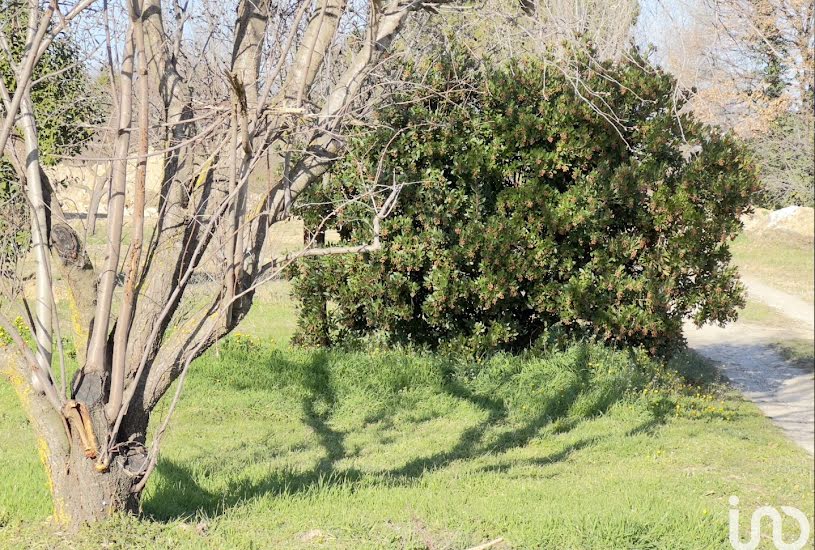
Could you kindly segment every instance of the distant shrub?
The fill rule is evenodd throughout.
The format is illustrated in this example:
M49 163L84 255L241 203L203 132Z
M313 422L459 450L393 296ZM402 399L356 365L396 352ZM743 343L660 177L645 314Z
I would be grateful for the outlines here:
M496 350L515 350L587 337L618 346L642 346L654 355L668 353L682 343L682 321L689 315L698 323L731 321L745 300L728 248L757 185L755 171L743 147L733 138L682 114L683 98L676 98L673 78L653 68L635 54L629 61L584 71L579 85L537 61L519 61L501 68L474 68L451 63L412 69L425 77L419 91L381 114L377 129L355 135L349 152L326 181L304 198L302 212L308 230L316 231L333 204L348 203L327 222L348 244L370 241L370 214L358 202L346 202L373 183L387 186L393 179L406 183L395 211L382 225L383 250L362 256L332 256L300 261L293 271L295 296L301 300L298 341L305 344L337 343L363 337L478 355Z
M808 112L787 114L772 123L767 132L749 142L755 154L761 181L761 189L756 198L756 205L771 209L777 209L792 205L805 206L815 206L815 126L815 118Z

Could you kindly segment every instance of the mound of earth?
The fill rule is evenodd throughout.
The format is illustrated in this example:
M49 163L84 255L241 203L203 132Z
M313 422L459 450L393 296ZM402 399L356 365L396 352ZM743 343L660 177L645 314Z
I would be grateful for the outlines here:
M754 213L742 218L746 232L757 233L773 230L778 231L783 231L811 238L815 235L815 210L810 207L792 206L773 211L761 208L756 208Z

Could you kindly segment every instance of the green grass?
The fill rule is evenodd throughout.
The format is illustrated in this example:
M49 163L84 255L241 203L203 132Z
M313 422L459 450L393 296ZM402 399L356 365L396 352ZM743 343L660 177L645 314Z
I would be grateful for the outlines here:
M296 314L294 302L290 297L290 282L281 280L267 283L258 289L253 307L234 332L238 334L248 334L260 340L268 345L285 347L294 333L296 326Z
M759 301L748 299L745 307L739 313L739 321L762 325L769 327L787 327L791 321L778 310Z
M813 290L815 286L815 248L813 248L813 239L785 232L768 231L760 234L742 233L732 244L734 262L745 275L756 277L769 285L796 295L805 300L813 302Z
M745 511L764 504L797 506L813 517L813 459L785 439L754 406L715 384L709 367L689 354L672 363L686 377L682 379L639 357L585 345L538 359L499 356L479 365L446 361L435 356L398 351L348 352L295 350L265 342L265 334L285 330L285 304L278 304L247 324L216 353L209 353L196 362L165 444L157 472L146 489L143 519L122 517L69 538L47 527L50 504L31 433L9 386L0 382L0 547L141 548L463 548L502 536L505 541L499 548L728 548L728 496L738 495ZM259 322L271 313L279 314L276 328Z
M786 359L798 367L811 371L815 370L815 344L812 340L798 339L787 339L773 344L773 347Z

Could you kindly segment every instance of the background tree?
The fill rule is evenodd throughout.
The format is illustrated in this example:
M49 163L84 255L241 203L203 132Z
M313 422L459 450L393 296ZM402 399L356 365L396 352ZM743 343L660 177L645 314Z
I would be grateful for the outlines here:
M759 162L762 191L759 197L759 204L768 208L775 209L792 205L815 206L815 167L813 161L815 157L815 118L812 113L801 112L784 114L772 122L761 136L749 141Z
M703 121L733 130L753 146L761 174L763 190L756 198L762 205L772 208L794 204L811 206L815 182L811 174L815 97L813 93L813 53L815 49L815 4L810 0L689 0L676 4L651 2L643 17L651 31L646 38L657 43L656 60L677 77L678 89L692 92L693 96L687 106Z
M298 338L302 343L346 342L349 337L378 335L386 341L446 348L480 355L497 349L521 349L543 340L590 336L617 346L641 346L653 353L672 353L682 342L682 321L689 315L698 323L732 321L745 300L727 245L741 227L739 216L746 211L757 182L748 157L736 140L685 115L675 116L685 98L673 105L673 79L634 53L618 63L593 64L581 77L617 118L611 121L581 97L568 77L544 63L525 61L494 69L451 63L412 68L436 94L406 97L380 115L381 130L358 133L350 154L335 166L331 176L309 191L302 211L310 232L335 228L347 246L363 241L372 230L354 198L364 188L394 180L404 182L401 199L381 228L382 248L364 256L303 259L295 269L295 291L302 301ZM334 214L324 206L345 201L349 204Z
M92 136L92 128L101 121L101 106L95 102L95 94L90 93L91 81L87 74L79 48L68 36L58 36L44 52L32 73L31 99L37 118L42 121L39 131L41 160L43 165L52 166L63 156L78 153ZM25 153L22 135L13 134L7 143L0 162L0 236L4 243L0 245L0 273L5 274L4 297L16 296L20 289L9 276L16 271L17 265L29 248L31 237L24 190L19 184L24 178ZM0 4L0 24L3 29L7 48L17 60L22 57L27 23L27 14L22 3L7 0ZM0 58L0 76L4 90L14 90L16 86L13 71L7 55Z

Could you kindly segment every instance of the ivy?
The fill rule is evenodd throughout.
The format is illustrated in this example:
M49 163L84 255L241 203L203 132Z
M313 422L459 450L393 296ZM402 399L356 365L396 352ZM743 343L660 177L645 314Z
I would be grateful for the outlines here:
M32 78L31 96L37 125L41 162L46 165L56 164L62 156L78 153L92 137L92 127L102 121L102 107L89 91L90 81L83 64L79 47L69 38L58 34L35 66ZM11 164L4 158L0 158L0 278L15 270L16 262L23 258L30 245L30 233L27 203ZM0 24L10 41L10 51L18 63L23 57L26 41L27 7L18 1L0 0ZM0 76L12 95L17 87L8 57L0 55Z
M31 97L37 122L41 162L47 165L52 165L59 161L61 156L78 152L92 136L92 126L102 122L103 108L89 91L91 83L82 60L82 54L77 44L66 35L58 35L41 57L35 67L32 77ZM15 60L19 62L25 53L27 16L28 10L17 1L0 0L0 23L10 40L10 49ZM0 74L7 89L13 94L17 87L7 56L0 56Z

